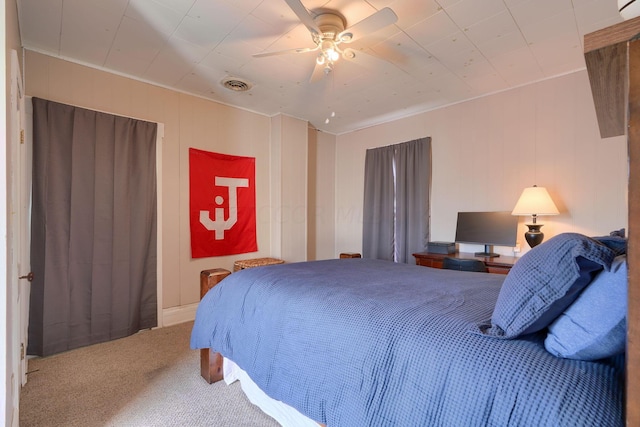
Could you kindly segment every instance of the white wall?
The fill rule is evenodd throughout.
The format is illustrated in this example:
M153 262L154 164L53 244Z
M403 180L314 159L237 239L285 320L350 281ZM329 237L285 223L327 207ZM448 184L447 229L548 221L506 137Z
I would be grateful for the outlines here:
M308 143L307 122L287 116L280 115L272 119L274 129L278 129L279 140L272 138L272 165L279 164L279 171L274 167L272 178L274 191L280 191L280 197L278 201L273 200L271 208L275 213L276 218L274 226L279 230L279 235L275 240L281 242L279 257L289 262L307 261L307 197Z
M164 123L163 166L163 250L164 307L178 307L197 303L199 271L219 267L231 269L235 259L280 256L289 261L332 258L343 252L361 252L362 206L364 153L367 148L397 143L425 136L433 137L432 240L454 240L456 212L464 210L511 210L523 188L535 184L547 187L563 214L543 219L546 237L565 231L577 231L589 234L602 234L627 225L627 173L626 146L623 137L600 140L586 72L584 71L344 135L334 136L307 129L307 122L285 116L270 118L32 52L26 52L26 91L29 95ZM240 256L191 260L188 217L188 147L232 154L256 157L259 252ZM520 235L526 230L523 219Z
M308 176L309 182L308 187L309 191L308 198L308 225L309 239L307 256L309 260L336 258L340 252L352 252L347 248L336 248L334 232L335 228L335 191L336 187L335 176L336 142L336 136L321 132L309 127L309 167Z
M26 51L26 93L31 96L137 118L163 123L165 130L162 158L163 205L162 209L163 261L163 304L165 308L193 305L199 300L199 275L202 270L221 267L232 270L234 260L274 256L272 249L279 250L282 244L271 240L282 238L277 234L272 236L274 210L271 191L273 184L283 181L277 170L272 178L272 119L262 115L216 103L33 52ZM256 187L258 252L233 256L196 259L191 259L189 221L189 174L188 151L190 147L222 153L256 158ZM288 189L284 194L294 204L300 199L305 200L304 180L297 179L300 160L306 166L306 122L290 118L281 118L282 125L277 142L287 149L301 149L295 158L289 157L286 150L277 167L285 170ZM290 253L306 253L306 241L295 232L287 247Z
M410 140L426 136L432 136L433 158L431 208L431 241L454 241L457 211L512 210L523 188L536 184L547 188L561 212L560 216L540 218L546 238L565 231L574 231L592 235L600 235L627 225L627 155L625 137L600 139L586 70L381 125L338 136L336 146L336 182L340 183L336 192L336 246L361 251L364 159L366 149ZM497 252L513 255L511 248L496 248ZM527 231L522 218L519 229L520 237ZM522 237L521 244L524 253L529 248ZM464 245L462 250L474 251L476 247Z

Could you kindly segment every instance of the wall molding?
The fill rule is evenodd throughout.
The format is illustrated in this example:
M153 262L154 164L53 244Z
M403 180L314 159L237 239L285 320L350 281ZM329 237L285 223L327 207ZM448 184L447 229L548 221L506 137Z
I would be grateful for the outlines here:
M187 305L163 309L162 314L162 322L160 322L160 326L165 327L170 326L186 322L193 321L195 318L196 311L199 303L194 303Z

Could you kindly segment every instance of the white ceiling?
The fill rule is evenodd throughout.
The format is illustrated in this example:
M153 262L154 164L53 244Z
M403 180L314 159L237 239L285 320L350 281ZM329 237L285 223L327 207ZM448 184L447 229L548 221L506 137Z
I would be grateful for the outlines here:
M312 13L320 8L336 9L345 17L348 27L385 7L390 7L399 17L395 24L354 42L349 46L367 53L365 62L338 60L332 73L318 82L307 83L314 67L316 54L312 52L255 58L253 53L314 46L309 32L283 0L17 0L22 41L25 48L113 72L271 116L282 113L305 119L318 129L338 134L585 68L583 50L583 35L622 21L614 0L301 0ZM219 84L225 77L234 77L253 84L251 91L234 93Z

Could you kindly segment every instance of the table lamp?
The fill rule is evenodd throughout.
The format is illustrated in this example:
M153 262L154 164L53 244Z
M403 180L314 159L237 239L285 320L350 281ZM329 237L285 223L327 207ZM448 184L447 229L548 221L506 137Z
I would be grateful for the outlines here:
M525 234L525 238L530 247L532 248L538 245L543 241L544 235L540 230L543 224L537 223L537 215L555 215L560 214L558 210L547 191L545 187L539 187L535 186L525 188L512 212L512 215L532 215L532 223L526 223L528 230Z

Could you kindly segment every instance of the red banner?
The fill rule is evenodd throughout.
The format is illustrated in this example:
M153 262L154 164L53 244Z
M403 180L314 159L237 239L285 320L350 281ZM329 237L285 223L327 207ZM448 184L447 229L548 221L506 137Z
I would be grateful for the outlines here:
M191 248L192 258L198 258L257 252L255 188L255 158L234 156L209 152L190 148L189 155Z

